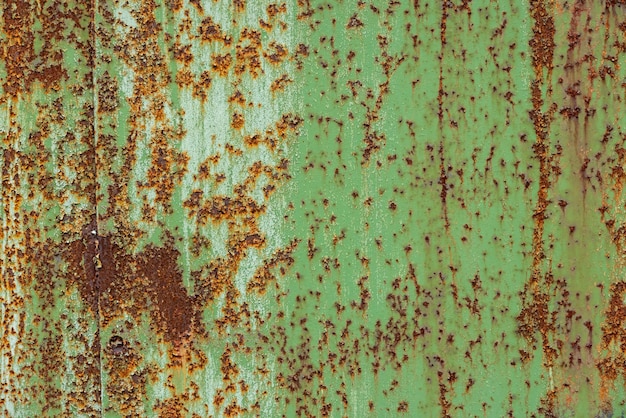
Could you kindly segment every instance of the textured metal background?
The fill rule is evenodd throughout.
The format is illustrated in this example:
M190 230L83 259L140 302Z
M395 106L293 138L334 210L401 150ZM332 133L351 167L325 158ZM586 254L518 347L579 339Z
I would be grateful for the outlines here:
M2 416L318 417L407 416L622 416L626 411L626 198L623 194L626 160L626 2L616 0L532 1L255 1L169 0L80 2L3 0L0 20L1 258L0 315L0 408Z

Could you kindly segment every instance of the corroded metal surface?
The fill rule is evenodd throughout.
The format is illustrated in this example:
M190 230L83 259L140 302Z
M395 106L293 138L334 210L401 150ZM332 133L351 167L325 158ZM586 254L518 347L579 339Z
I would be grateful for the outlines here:
M322 1L96 1L92 3L6 1L1 19L2 261L0 364L2 414L10 416L414 416L620 416L626 412L624 207L626 6L623 1L524 2Z

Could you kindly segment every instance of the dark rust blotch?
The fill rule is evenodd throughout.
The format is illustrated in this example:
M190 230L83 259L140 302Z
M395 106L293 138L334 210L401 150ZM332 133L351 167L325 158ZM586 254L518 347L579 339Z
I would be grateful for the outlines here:
M102 267L99 271L97 287L99 291L103 314L118 312L112 304L127 303L131 314L139 315L144 311L150 312L152 319L152 326L174 345L178 344L191 335L192 327L199 319L199 313L193 297L189 296L182 280L182 274L177 264L181 253L170 243L158 247L150 245L140 252L133 255L127 254L107 237L98 237Z

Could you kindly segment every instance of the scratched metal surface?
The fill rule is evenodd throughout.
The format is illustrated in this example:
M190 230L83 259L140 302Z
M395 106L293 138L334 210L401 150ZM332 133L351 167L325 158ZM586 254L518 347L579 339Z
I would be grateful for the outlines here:
M5 0L1 19L2 265L0 351L1 407L3 416L215 416L489 416L622 416L626 411L626 288L624 168L626 161L626 4L622 1L316 1L96 1L91 4Z

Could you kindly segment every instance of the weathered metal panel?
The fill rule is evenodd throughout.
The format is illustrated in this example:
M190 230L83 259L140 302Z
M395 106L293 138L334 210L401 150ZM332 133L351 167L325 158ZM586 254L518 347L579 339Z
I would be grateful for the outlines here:
M5 415L208 416L620 416L626 413L624 383L624 205L626 5L621 1L337 1L233 2L168 0L81 4L8 2L3 5L2 105L2 327L0 372Z

